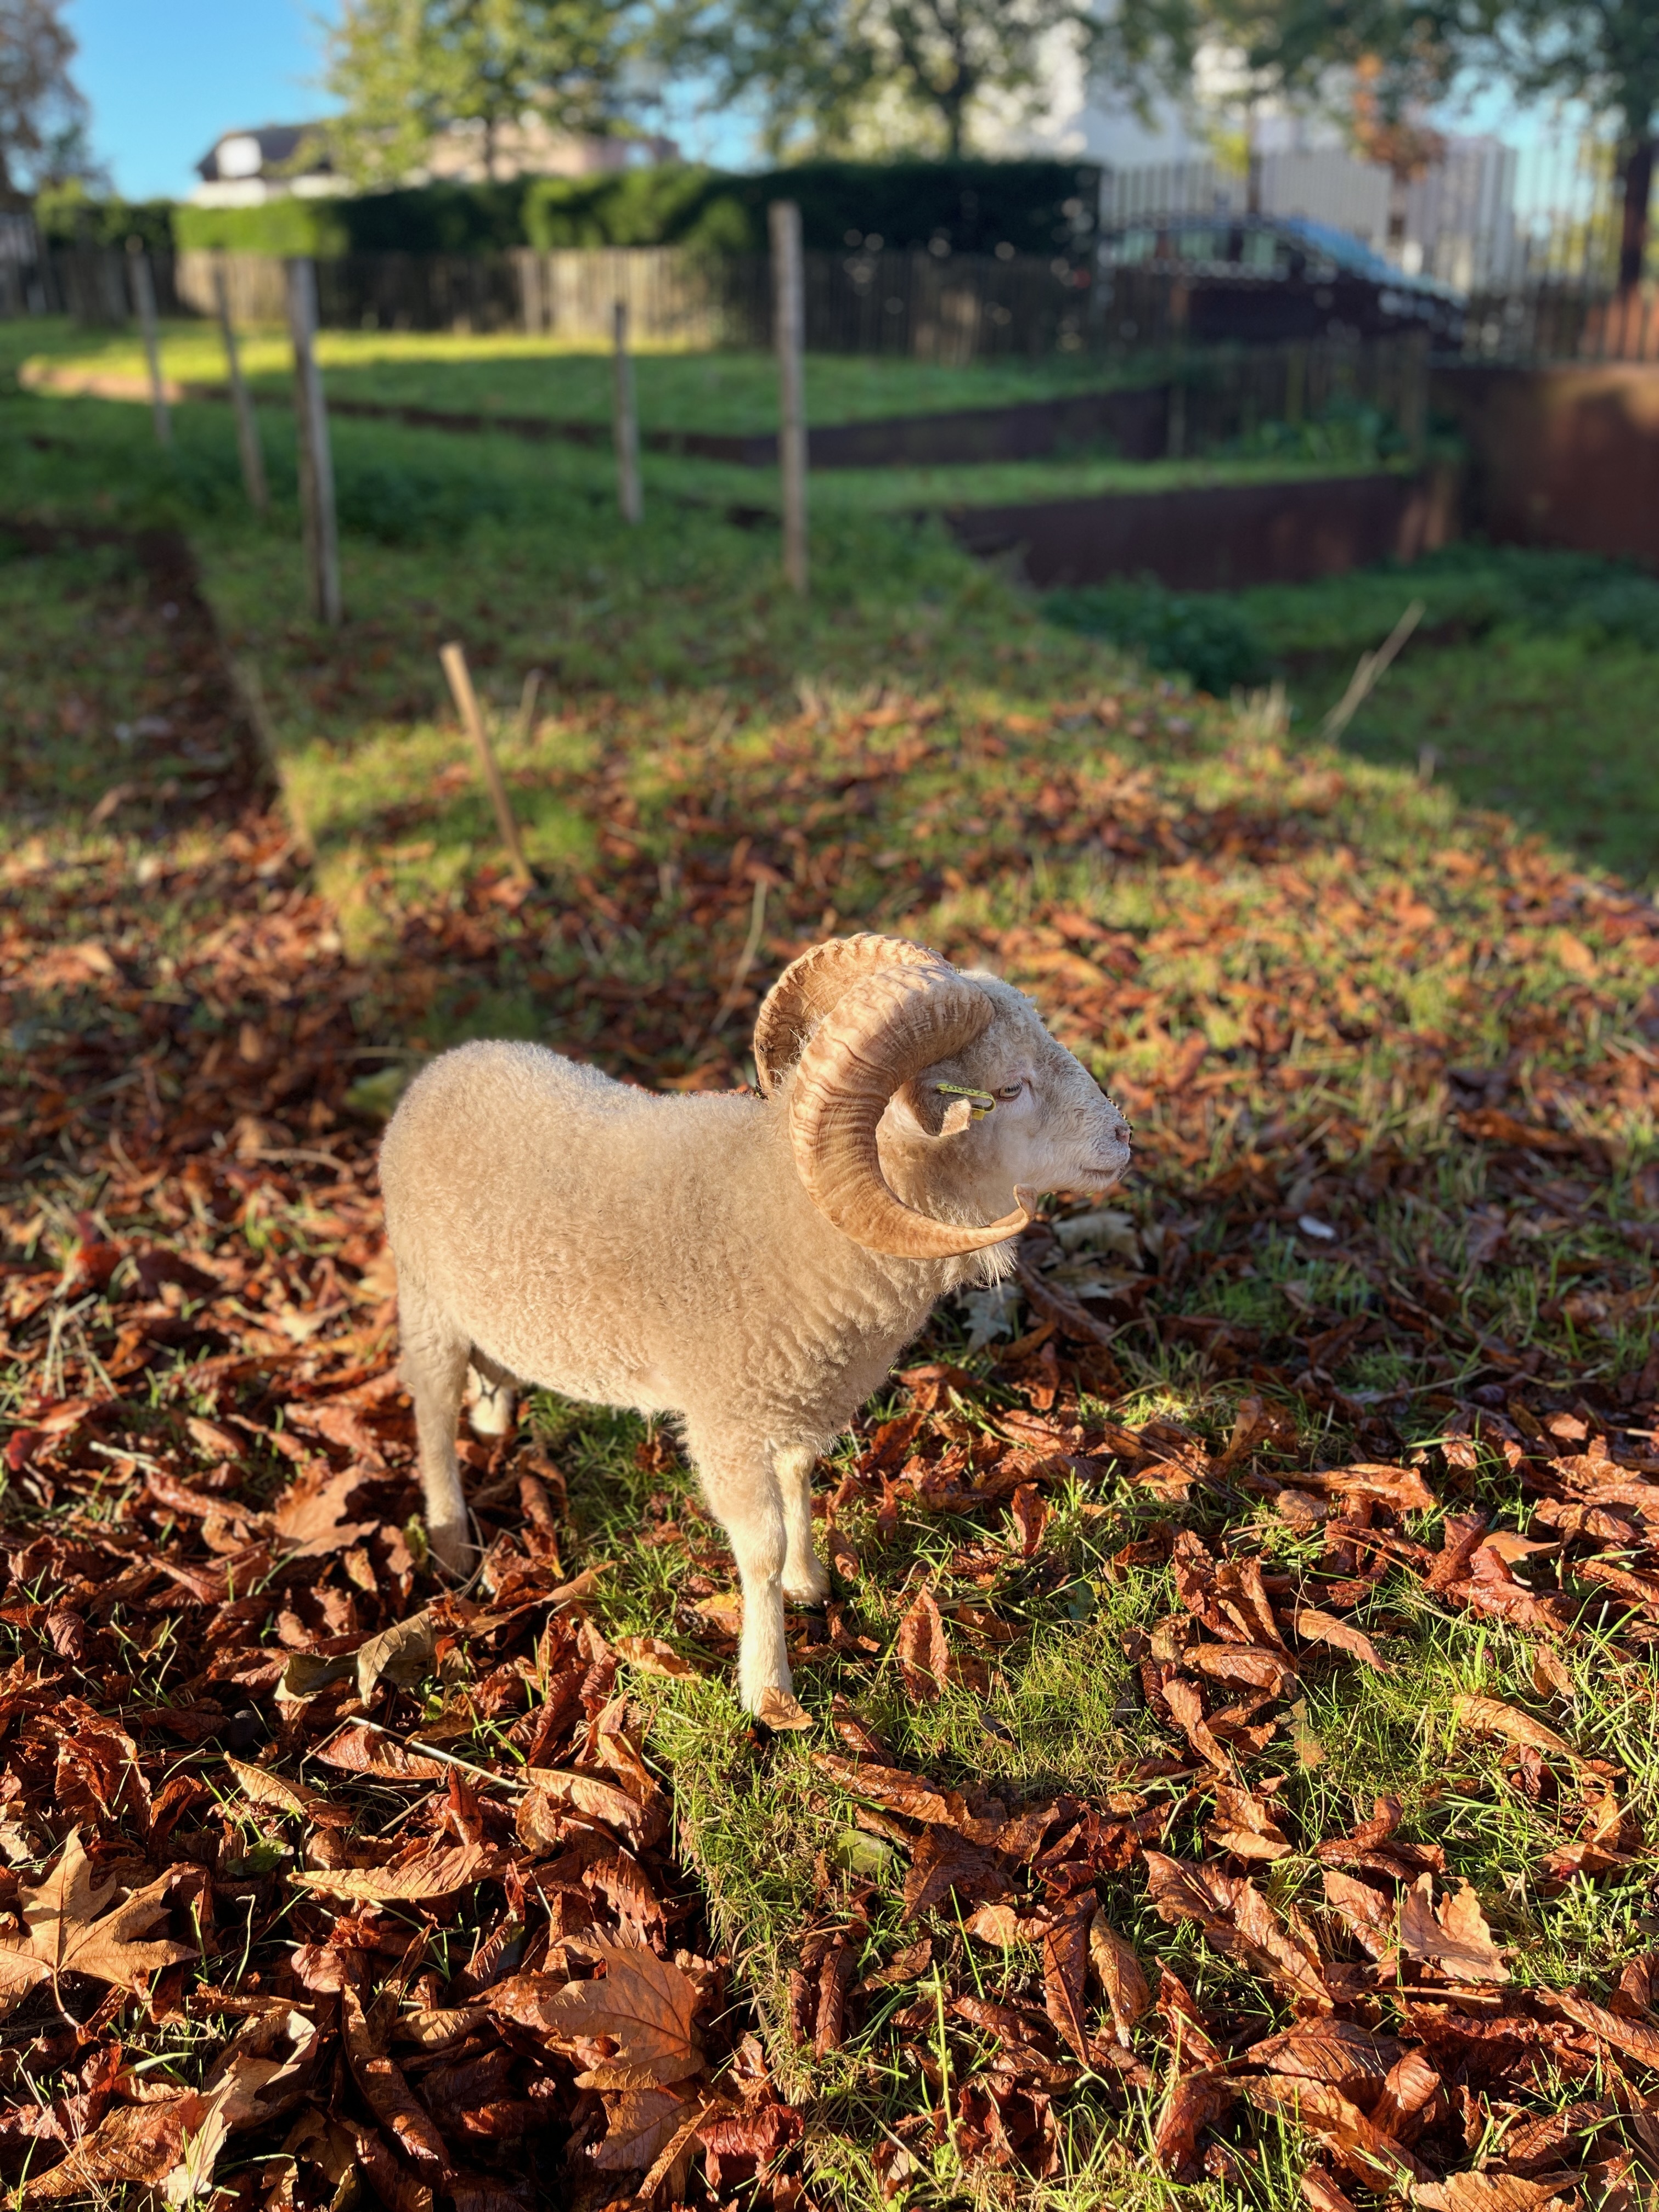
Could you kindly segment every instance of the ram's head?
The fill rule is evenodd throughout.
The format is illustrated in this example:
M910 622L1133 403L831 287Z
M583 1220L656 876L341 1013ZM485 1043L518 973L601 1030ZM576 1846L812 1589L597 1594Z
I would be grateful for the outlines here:
M867 1249L898 1257L939 1259L978 1251L1017 1234L1031 1218L1032 1194L1044 1190L1104 1191L1121 1176L1129 1160L1129 1129L1121 1112L1079 1061L1046 1032L1035 1006L1019 992L988 973L958 970L937 954L904 940L864 935L823 943L791 964L763 1004L754 1033L757 1075L768 1096L784 1091L796 1166L816 1205L839 1229ZM881 1136L893 1152L921 1152L927 1211L906 1202L883 1173ZM973 1198L990 1193L1014 1207L988 1224L969 1222Z

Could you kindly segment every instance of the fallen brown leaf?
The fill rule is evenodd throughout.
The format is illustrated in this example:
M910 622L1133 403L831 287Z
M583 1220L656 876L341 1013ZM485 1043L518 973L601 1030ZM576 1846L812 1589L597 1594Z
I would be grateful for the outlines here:
M1152 2006L1151 1991L1139 1960L1132 1946L1112 1928L1103 1910L1095 1911L1089 1927L1089 1954L1110 2009L1115 2038L1120 2045L1127 2049L1131 2040L1130 2030Z
M895 1650L900 1674L908 1695L919 1702L935 1702L951 1678L951 1656L940 1611L930 1588L922 1586L900 1623Z
M450 1897L479 1881L498 1877L503 1863L498 1854L480 1842L429 1850L400 1867L354 1868L296 1874L293 1878L315 1892L371 1904L423 1903Z
M678 1967L645 1949L596 1942L592 1952L604 1975L566 1986L538 2007L540 2024L554 2039L568 2045L590 2044L603 2038L615 2048L592 2071L597 2087L668 2087L699 2073L704 2060L693 2028L699 2002L696 1987Z
M1495 1735L1523 1748L1530 1748L1576 1761L1579 1754L1559 1734L1522 1711L1503 1701L1470 1694L1458 1694L1451 1703L1455 1723L1477 1735Z
M1301 1607L1293 1614L1293 1625L1297 1635L1346 1651L1377 1672L1385 1674L1390 1671L1367 1635L1338 1617L1317 1608Z
M1401 1950L1408 1957L1437 1966L1455 1982L1504 1984L1510 1979L1472 1886L1463 1881L1453 1895L1442 1900L1437 1914L1432 1904L1432 1875L1425 1872L1413 1887L1401 1893L1399 1907L1398 1940Z
M94 1883L78 1829L68 1836L57 1865L37 1887L21 1892L21 1911L26 1936L0 1938L0 2002L15 2004L33 1987L70 1973L84 1975L115 1987L141 1992L149 1976L164 1966L198 1956L194 1948L166 1939L137 1941L167 1912L166 1895L179 1869L173 1869L116 1902L117 1882Z
M701 1671L663 1638L643 1635L617 1638L612 1646L621 1657L642 1672L671 1679L696 1679ZM776 1727L775 1721L767 1723Z

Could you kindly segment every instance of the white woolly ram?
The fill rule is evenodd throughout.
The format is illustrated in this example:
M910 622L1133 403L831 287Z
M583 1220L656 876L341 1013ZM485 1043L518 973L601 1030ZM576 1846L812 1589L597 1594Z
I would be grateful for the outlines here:
M410 1086L385 1137L380 1165L398 1283L404 1375L415 1399L428 1528L440 1562L460 1571L471 1559L455 1437L470 1364L483 1381L494 1425L510 1419L512 1385L543 1386L574 1399L678 1418L708 1504L732 1542L744 1599L738 1692L750 1711L790 1699L783 1601L820 1601L828 1583L811 1542L810 1487L813 1466L881 1382L943 1292L1002 1273L1036 1190L1103 1191L1127 1165L1128 1131L1121 1114L1016 988L902 940L866 936L823 943L788 967L760 1009L754 1051L763 1094L649 1094L529 1044L481 1042L443 1054Z

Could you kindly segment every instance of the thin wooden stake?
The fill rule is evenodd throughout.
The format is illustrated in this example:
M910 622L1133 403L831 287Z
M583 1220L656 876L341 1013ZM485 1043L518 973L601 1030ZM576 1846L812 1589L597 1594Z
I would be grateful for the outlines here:
M1380 649L1362 653L1344 696L1328 714L1321 726L1319 735L1325 742L1334 742L1346 727L1384 672L1412 635L1425 611L1425 602L1413 599Z
M216 301L227 362L228 380L234 413L239 453L246 490L252 507L263 517L269 513L269 495L260 441L251 398L240 369L239 348L230 313L228 288L222 258L216 258L213 271Z
M781 476L785 576L792 588L805 596L809 580L806 495L807 433L804 386L805 301L799 205L791 201L774 201L768 209L775 288L775 331L780 385L779 450Z
M441 647L441 659L458 712L471 738L495 812L499 833L517 878L528 885L535 880L522 851L519 833L492 750L470 674L463 647L453 641Z
M617 299L613 306L613 442L617 463L620 512L625 523L636 526L642 520L642 492L641 477L639 436L633 360L629 349L629 311L626 301Z
M527 672L522 685L518 717L517 733L520 745L527 745L534 737L536 710L544 672L538 667L533 667Z
M158 442L167 447L173 444L170 415L165 394L159 348L159 331L153 279L149 258L137 238L128 241L130 275L134 303L140 322L147 360L155 431Z
M287 819L295 858L303 865L309 865L315 858L314 847L302 808L289 777L273 721L264 696L257 665L250 659L233 659L228 664L234 687L257 739L266 769L276 789Z
M333 475L323 386L315 352L318 307L315 266L310 258L291 258L286 263L289 320L295 356L295 392L299 445L299 478L312 606L315 618L332 627L342 623L343 610Z

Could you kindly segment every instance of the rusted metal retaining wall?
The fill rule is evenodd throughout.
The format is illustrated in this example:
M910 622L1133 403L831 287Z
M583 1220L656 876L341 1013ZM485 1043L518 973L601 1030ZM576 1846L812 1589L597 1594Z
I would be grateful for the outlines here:
M1267 583L1310 581L1389 558L1410 561L1459 535L1459 487L1456 471L1436 467L1413 475L1379 473L1257 484L1216 486L949 510L945 518L961 544L975 555L1015 555L1030 582L1043 588L1148 574L1174 589L1226 590Z
M1455 420L1469 452L1467 526L1499 542L1562 546L1612 556L1637 556L1659 563L1659 364L1604 362L1530 368L1475 365L1437 366L1431 376L1431 405Z

